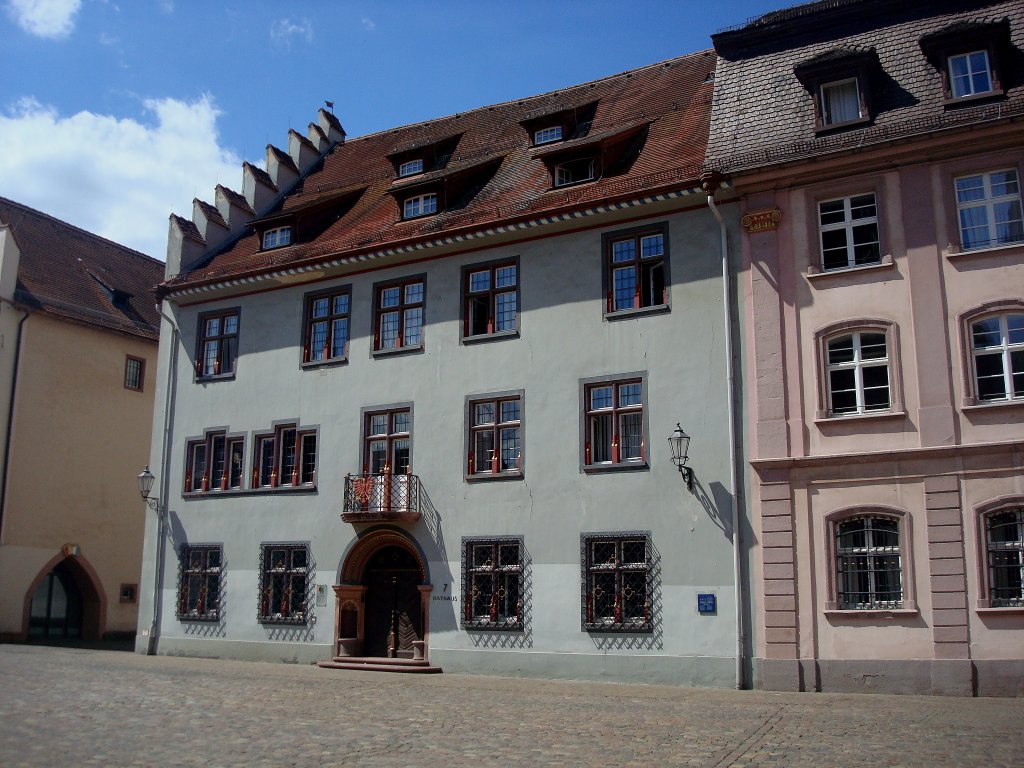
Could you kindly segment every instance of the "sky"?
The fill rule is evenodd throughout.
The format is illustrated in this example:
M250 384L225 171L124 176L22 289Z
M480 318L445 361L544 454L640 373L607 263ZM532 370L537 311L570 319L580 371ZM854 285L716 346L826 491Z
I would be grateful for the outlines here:
M328 100L350 138L554 90L711 47L710 34L768 11L794 4L793 0L437 0L291 0L287 2L247 0L0 0L0 194L163 260L170 212L191 218L193 197L212 202L216 183L241 191L243 159L264 168L267 143L286 149L289 127L303 134Z

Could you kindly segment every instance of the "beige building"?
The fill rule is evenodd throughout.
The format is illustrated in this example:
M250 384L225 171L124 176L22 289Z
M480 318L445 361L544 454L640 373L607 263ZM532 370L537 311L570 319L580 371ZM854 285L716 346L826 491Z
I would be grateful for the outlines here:
M163 263L6 199L0 198L0 559L0 641L86 641L135 633L143 521L134 476L146 461L150 435L158 322L150 288L162 279Z

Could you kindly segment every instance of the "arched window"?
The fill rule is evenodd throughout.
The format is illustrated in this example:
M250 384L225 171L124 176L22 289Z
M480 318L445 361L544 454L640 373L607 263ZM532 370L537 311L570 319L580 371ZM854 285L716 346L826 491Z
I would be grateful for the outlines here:
M910 541L909 518L903 511L887 507L861 507L837 511L825 517L825 533L829 562L827 610L851 611L892 610L916 610L909 545Z
M878 414L903 414L903 406L899 376L899 358L897 326L893 323L885 320L860 319L836 323L815 333L819 364L819 394L816 415L817 419Z
M960 316L964 380L964 406L1024 402L1024 300L1014 299L988 303Z

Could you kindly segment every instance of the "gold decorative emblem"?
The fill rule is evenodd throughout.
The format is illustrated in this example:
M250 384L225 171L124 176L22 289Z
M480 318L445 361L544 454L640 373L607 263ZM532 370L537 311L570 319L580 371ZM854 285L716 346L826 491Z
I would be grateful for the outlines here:
M769 231L777 229L782 218L781 211L777 208L751 212L744 215L741 220L742 225L747 233L753 233Z

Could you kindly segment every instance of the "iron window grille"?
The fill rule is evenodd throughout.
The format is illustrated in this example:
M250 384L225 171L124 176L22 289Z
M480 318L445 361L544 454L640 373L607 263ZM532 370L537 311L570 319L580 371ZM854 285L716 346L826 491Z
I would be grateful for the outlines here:
M244 439L240 437L229 437L223 432L210 432L201 440L192 440L187 443L184 493L202 493L242 489Z
M252 484L254 488L267 488L313 486L316 482L317 448L317 432L312 429L299 429L296 424L283 424L277 426L273 432L255 435Z
M965 251L1024 242L1024 225L1018 172L1011 168L955 178L955 185L957 208L962 247Z
M327 293L308 296L306 300L305 313L303 362L324 362L334 360L341 360L347 358L350 333L350 294L348 287Z
M667 255L667 227L663 225L652 229L646 229L627 233L613 233L605 237L606 262L604 271L607 302L606 311L610 313L642 308L667 306L668 302Z
M465 274L463 336L468 337L513 332L518 329L518 265L513 263L468 268Z
M842 416L887 410L891 408L888 346L885 332L858 331L829 339L826 343L826 371L830 416Z
M1024 398L1024 314L1007 313L988 317L971 323L971 342L975 390L979 401L1011 400Z
M470 419L469 451L467 472L471 476L509 474L517 474L522 472L522 442L521 437L522 397L513 397L471 401L469 405Z
M143 391L144 380L145 362L143 358L128 355L125 360L124 381L124 387L130 390L139 392Z
M218 313L202 314L199 319L199 329L196 359L196 376L200 379L234 375L238 351L239 313L237 309Z
M845 610L899 609L903 607L903 594L899 523L897 519L880 516L859 516L844 520L835 525L835 541L838 607Z
M590 384L584 387L585 430L584 459L585 466L643 464L645 460L645 451L643 418L644 402L643 383L641 379L627 379Z
M463 591L462 629L522 630L524 626L523 615L523 542L518 536L481 539L463 539L462 577Z
M223 551L221 545L197 545L183 544L179 551L178 592L177 619L184 621L219 621L220 615L221 589L222 585Z
M425 285L422 279L406 282L381 286L376 289L376 301L374 347L375 351L382 351L418 347L423 343L424 308L425 302Z
M260 591L258 609L258 619L261 623L306 625L308 619L312 571L308 544L263 544L260 551Z
M652 566L652 550L650 534L645 531L609 534L585 534L581 535L582 593L582 630L592 632L651 632L653 627L652 610L653 601Z
M985 519L987 559L990 604L993 607L1024 607L1024 507L1014 507L989 514Z
M860 195L819 202L819 230L823 270L833 270L878 263L881 259L876 200L874 193Z

